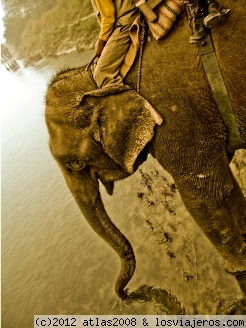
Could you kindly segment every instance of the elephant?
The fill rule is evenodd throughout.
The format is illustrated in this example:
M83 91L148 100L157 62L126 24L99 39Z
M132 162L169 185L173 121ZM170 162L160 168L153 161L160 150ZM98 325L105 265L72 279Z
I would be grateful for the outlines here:
M131 163L131 150L126 156L128 166L121 163L120 155L123 151L121 144L115 144L113 140L128 140L129 134L136 139L136 144L140 144L144 133L135 132L134 124L126 124L121 130L121 114L116 117L119 104L135 106L134 91L139 64L135 63L125 78L125 83L132 89L131 97L127 100L125 90L109 97L94 98L89 95L96 87L91 71L82 67L67 70L56 75L51 82L47 89L45 117L49 136L50 151L61 170L66 182L82 213L92 228L101 237L116 251L121 260L121 270L115 284L116 294L122 299L127 298L126 286L134 274L136 263L134 252L130 243L127 239L112 222L105 209L99 189L100 180L109 194L113 195L114 181L127 178L147 159L148 154L152 155L173 178L186 208L215 248L224 258L226 271L239 278L246 275L246 245L244 241L246 234L246 202L242 192L229 167L233 154L228 143L228 133L217 107L203 67L200 62L196 45L189 44L190 29L186 18L183 13L168 35L160 42L150 38L146 41L142 60L140 94L151 104L163 121L152 125L148 138L143 143ZM246 91L244 70L246 54L246 47L242 39L246 32L246 0L225 0L223 5L231 9L229 17L214 28L210 33L218 61L234 112L242 142L242 149L246 147ZM107 140L103 144L100 140L102 133ZM112 135L109 130L114 127ZM135 113L140 109L135 107Z

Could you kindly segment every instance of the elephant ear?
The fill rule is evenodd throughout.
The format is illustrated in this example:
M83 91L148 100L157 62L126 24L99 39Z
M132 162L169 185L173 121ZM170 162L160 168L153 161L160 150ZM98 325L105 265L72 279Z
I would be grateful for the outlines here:
M94 104L93 113L91 117L91 127L95 139L101 143L106 153L128 173L131 174L137 169L138 158L141 152L154 135L154 128L156 124L160 125L162 122L162 118L149 103L134 90L127 86L105 88L100 90L96 90L84 95L81 102L81 106L89 104ZM77 112L77 120L79 121L78 114Z

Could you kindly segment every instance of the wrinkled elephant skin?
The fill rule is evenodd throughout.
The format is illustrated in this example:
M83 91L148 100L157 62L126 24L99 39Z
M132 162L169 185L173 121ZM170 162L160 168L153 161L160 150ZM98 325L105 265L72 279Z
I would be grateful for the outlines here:
M187 209L217 250L225 258L225 267L228 272L237 276L246 272L246 253L242 235L246 233L246 203L242 192L232 174L229 167L227 136L226 129L221 119L203 69L197 57L197 47L189 44L190 30L187 21L175 26L172 32L160 43L153 41L146 43L143 59L141 87L141 93L151 104L163 118L163 124L155 127L153 138L138 157L137 163L141 163L149 152L172 175ZM100 142L100 135L104 128L104 120L109 119L111 112L104 100L98 101L89 98L85 105L80 100L83 94L96 88L90 74L82 68L60 73L52 82L47 91L46 104L46 120L50 138L50 148L53 155L62 171L67 184L78 204L84 216L92 227L119 255L122 263L121 272L116 283L116 292L121 299L127 295L124 289L134 272L135 260L133 249L128 241L111 221L106 212L99 193L99 180L103 183L108 193L113 194L113 182L126 177L130 174L106 152ZM229 18L213 29L212 38L218 60L235 115L244 148L246 144L246 97L245 70L246 46L242 39L246 34L246 1L224 1L223 5L231 10ZM134 88L137 71L136 65L127 76L126 83Z

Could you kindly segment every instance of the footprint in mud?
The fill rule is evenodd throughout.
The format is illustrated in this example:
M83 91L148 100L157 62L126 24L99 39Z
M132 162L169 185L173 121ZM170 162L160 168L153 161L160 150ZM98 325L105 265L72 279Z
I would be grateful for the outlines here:
M168 181L165 177L158 172L158 170L148 172L150 173L145 172L139 168L140 178L139 184L136 189L137 191L137 198L144 203L147 208L157 206L162 206L164 209L166 211L173 215L177 215L176 214L170 202L172 201L176 193L177 189L176 185L172 181Z

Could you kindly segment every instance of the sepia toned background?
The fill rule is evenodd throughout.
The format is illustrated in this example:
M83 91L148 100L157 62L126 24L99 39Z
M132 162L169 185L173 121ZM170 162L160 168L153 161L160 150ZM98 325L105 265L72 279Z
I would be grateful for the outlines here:
M44 119L45 92L52 76L63 69L84 66L94 55L93 47L98 33L98 25L88 0L54 0L38 1L4 0L2 4L4 38L2 38L2 48L7 47L11 57L2 59L1 72L2 154L2 328L28 328L33 326L33 316L37 314L232 314L245 314L243 297L235 278L225 273L223 260L206 238L184 207L172 178L151 157L128 179L116 182L114 195L109 197L101 187L103 201L110 217L132 244L137 259L137 269L128 287L130 298L121 302L114 293L114 285L120 266L118 257L91 229L80 212L48 148L48 135ZM246 151L238 151L231 167L245 194L246 192Z

